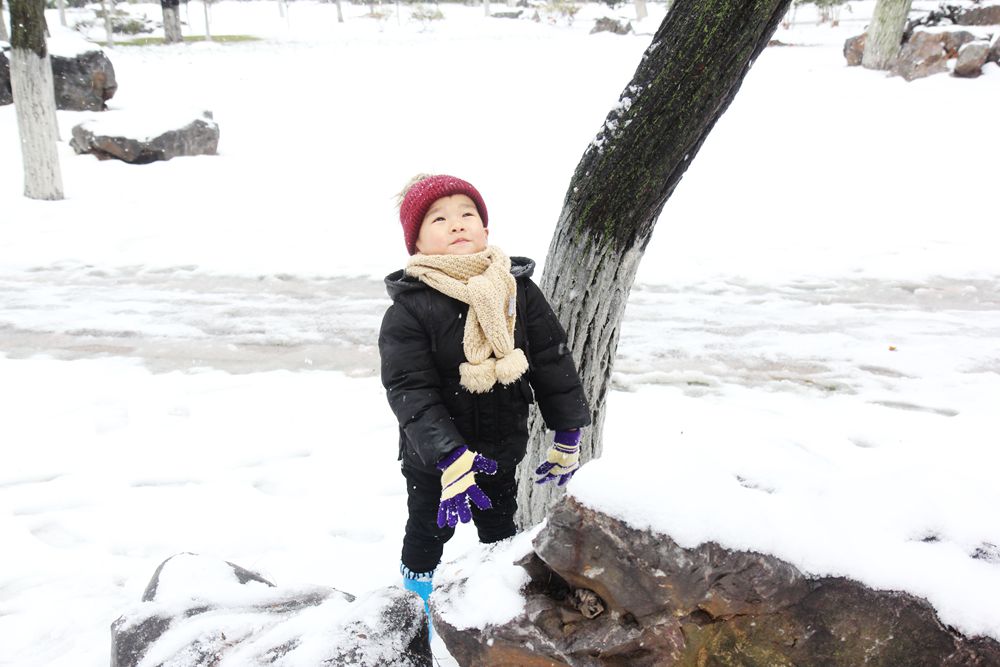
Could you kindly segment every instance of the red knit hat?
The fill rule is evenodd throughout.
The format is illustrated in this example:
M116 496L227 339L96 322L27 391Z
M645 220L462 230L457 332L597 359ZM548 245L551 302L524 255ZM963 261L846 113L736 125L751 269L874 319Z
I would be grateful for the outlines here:
M475 204L485 229L488 223L488 214L483 198L475 187L466 181L450 175L434 175L414 183L407 192L400 206L400 219L403 229L406 246L410 256L416 253L416 241L425 215L434 202L443 197L459 194L467 195Z

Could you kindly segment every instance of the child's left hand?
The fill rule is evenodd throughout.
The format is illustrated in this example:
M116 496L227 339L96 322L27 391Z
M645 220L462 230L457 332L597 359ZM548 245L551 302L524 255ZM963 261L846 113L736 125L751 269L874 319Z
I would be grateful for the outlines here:
M580 430L572 431L556 431L553 445L549 448L546 461L536 469L535 474L541 476L535 484L543 484L558 478L558 485L563 486L568 482L579 468L579 443L581 436Z

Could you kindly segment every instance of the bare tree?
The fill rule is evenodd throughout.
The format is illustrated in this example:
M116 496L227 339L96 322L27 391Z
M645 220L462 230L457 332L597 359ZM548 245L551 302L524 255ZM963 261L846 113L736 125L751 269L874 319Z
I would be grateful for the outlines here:
M212 37L210 27L210 0L202 0L204 16L205 28L205 33L206 41L212 41Z
M63 189L57 149L58 129L52 68L45 40L46 25L44 16L45 0L12 0L10 4L12 33L10 59L11 81L21 145L22 159L24 170L25 196L35 199L52 200L63 200Z
M3 14L3 7L4 5L3 0L0 0L0 41L10 41L10 36L7 29L7 25L4 19Z
M593 427L585 430L581 450L582 462L600 455L607 397L623 313L637 269L661 210L715 124L731 103L749 70L785 14L791 0L676 0L645 52L634 75L582 157L572 177L545 262L545 271L540 284L564 326L592 409ZM518 523L524 528L540 521L558 489L534 484L533 472L550 439L537 412L533 410L528 455L520 471ZM650 433L662 422L662 416L649 415Z
M177 43L183 41L183 37L179 13L179 0L161 0L161 6L163 17L163 23L165 39L165 43Z
M635 0L636 20L640 21L646 18L648 15L646 0Z
M106 32L106 45L110 48L114 48L113 23L114 0L101 0L101 7L104 14L104 20Z
M344 23L344 18L342 10L341 0L335 0L336 7L337 11L337 17L338 23Z
M57 0L57 8L61 26L67 26L66 14L65 9L65 0Z
M872 21L868 28L862 60L862 66L869 69L884 70L891 68L899 54L907 17L913 0L877 0Z

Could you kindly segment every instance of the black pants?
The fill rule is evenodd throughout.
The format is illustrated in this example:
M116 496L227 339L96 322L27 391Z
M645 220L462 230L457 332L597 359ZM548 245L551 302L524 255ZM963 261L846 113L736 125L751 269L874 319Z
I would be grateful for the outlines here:
M432 571L439 564L445 543L454 535L455 528L438 528L437 517L441 493L441 473L429 473L404 464L401 469L407 483L408 519L406 525L401 558L403 564L412 571L418 573ZM472 515L481 543L492 543L515 535L516 531L514 520L517 490L516 467L506 468L501 465L495 475L475 474L476 483L491 500L492 509L483 511L470 502Z

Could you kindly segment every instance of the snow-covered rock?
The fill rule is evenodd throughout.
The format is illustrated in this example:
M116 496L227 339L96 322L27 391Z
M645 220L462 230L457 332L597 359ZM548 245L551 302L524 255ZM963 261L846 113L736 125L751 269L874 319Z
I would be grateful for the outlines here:
M955 76L968 78L977 77L982 73L982 66L986 63L990 50L990 44L985 41L977 41L963 45L959 51L958 56L953 73Z
M169 664L174 667L251 667L257 665L313 666L318 665L353 665L371 667L382 665L422 667L432 664L423 604L416 595L398 588L375 590L359 598L328 587L281 589L259 575L234 564L193 554L179 554L165 560L155 572L140 602L113 623L111 667Z
M521 588L524 598L519 615L503 623L456 624L462 597L477 597L485 573L460 566L445 573L444 593L432 598L435 627L460 665L501 664L536 665L700 665L704 664L817 665L852 667L856 665L928 667L1000 664L1000 643L989 637L966 637L942 623L926 600L898 591L877 591L844 577L810 578L790 564L770 555L724 548L710 541L688 549L664 534L636 528L568 496L558 503L532 544L533 552L518 560L532 580Z
M219 138L219 128L208 111L198 118L193 119L177 129L151 129L158 119L149 119L144 130L134 120L118 116L87 121L74 126L70 144L78 154L91 153L101 159L113 158L135 164L145 164L156 161L165 161L179 156L216 155Z
M848 66L860 66L862 62L867 33L864 33L851 37L845 40L843 51Z
M914 33L903 47L891 70L892 74L898 75L909 81L948 71L947 64L947 54L943 44L942 34L919 31Z

